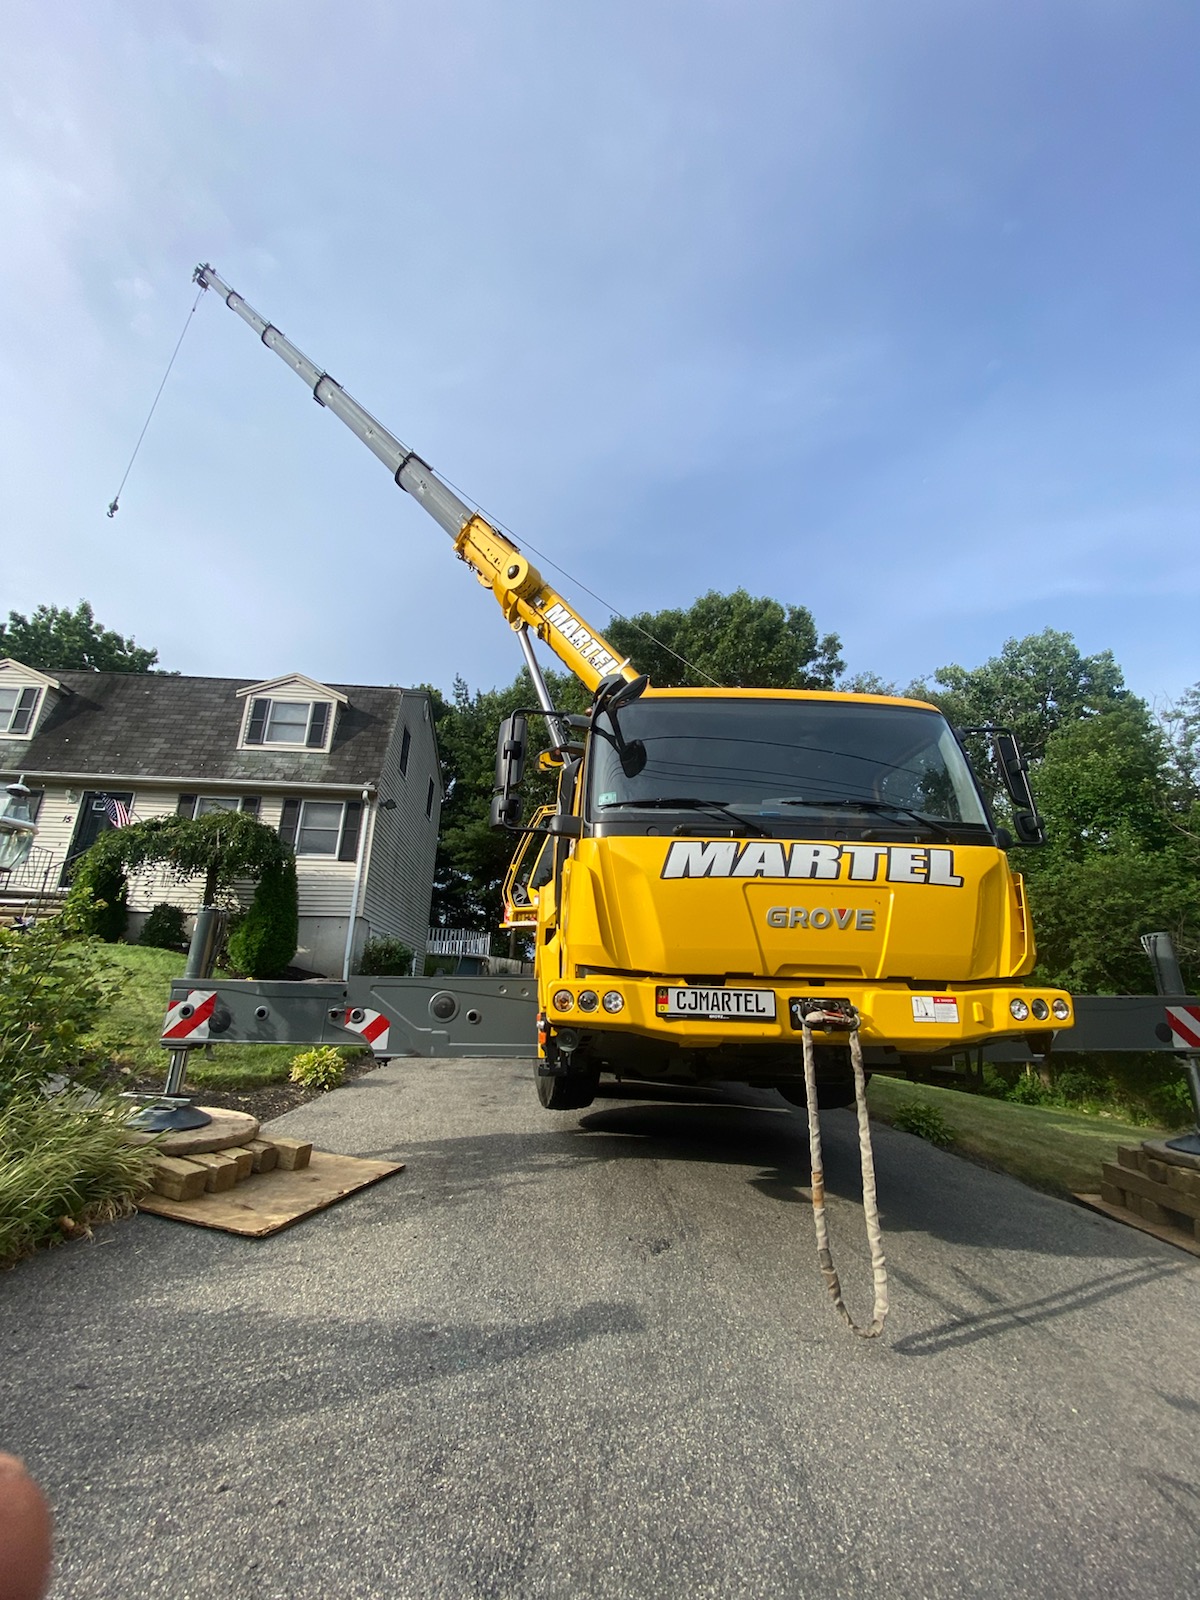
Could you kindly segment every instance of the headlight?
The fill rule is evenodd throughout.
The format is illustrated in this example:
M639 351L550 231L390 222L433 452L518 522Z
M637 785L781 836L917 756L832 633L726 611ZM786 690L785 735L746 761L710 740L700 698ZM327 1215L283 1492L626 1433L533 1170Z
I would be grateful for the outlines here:
M1070 1015L1070 1007L1067 1001L1061 998L1056 998L1052 1003L1052 1010L1055 1017L1060 1020L1066 1020Z
M574 998L571 992L563 988L553 994L552 1003L556 1010L565 1012L570 1010L574 1003Z
M1039 997L1032 1002L1032 1011L1033 1015L1037 1020L1042 1021L1047 1019L1049 1015L1049 1007L1045 1000Z
M619 1013L624 1007L624 998L618 991L607 991L604 995L602 1001L603 1006L606 1011L613 1014Z
M1013 1018L1018 1021L1025 1021L1029 1016L1029 1007L1025 1000L1018 998L1014 998L1010 1003L1010 1013Z
M578 1002L579 1007L582 1011L591 1012L595 1010L600 1002L597 992L585 989L579 993Z

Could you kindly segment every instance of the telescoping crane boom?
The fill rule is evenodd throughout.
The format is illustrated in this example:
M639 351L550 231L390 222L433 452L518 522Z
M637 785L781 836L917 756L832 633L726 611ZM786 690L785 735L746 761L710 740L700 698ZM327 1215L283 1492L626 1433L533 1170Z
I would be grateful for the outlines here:
M520 641L544 710L551 708L543 677L529 644L528 632L536 634L591 691L615 674L632 681L637 674L600 634L586 623L517 548L513 542L468 505L416 453L402 443L343 388L224 282L207 263L196 268L193 281L216 292L307 385L316 401L338 416L387 468L397 484L419 503L452 538L456 553L492 592Z

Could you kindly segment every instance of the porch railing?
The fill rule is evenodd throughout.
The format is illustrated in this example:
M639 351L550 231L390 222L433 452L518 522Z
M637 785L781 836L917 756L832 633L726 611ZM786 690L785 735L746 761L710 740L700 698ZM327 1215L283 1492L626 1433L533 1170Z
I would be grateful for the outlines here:
M61 859L50 849L34 845L23 861L11 868L0 868L0 894L18 895L24 898L36 898L58 891L58 875L61 865Z

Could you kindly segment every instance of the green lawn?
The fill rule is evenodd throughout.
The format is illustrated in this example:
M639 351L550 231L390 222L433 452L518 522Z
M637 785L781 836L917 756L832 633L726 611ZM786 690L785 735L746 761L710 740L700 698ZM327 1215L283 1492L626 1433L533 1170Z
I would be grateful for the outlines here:
M1058 1194L1099 1191L1101 1163L1116 1160L1116 1146L1169 1136L1163 1130L1065 1110L1024 1106L982 1096L875 1075L869 1085L869 1102L872 1115L887 1123L901 1103L916 1101L935 1107L955 1134L953 1150L1006 1172L1039 1189Z
M169 1056L158 1042L167 1006L170 980L182 974L187 959L183 953L119 944L106 946L104 953L125 972L125 980L115 1001L86 1043L134 1073L139 1081L165 1082ZM214 1045L212 1060L199 1048L190 1053L187 1082L190 1087L216 1089L247 1089L287 1080L290 1064L303 1045ZM343 1053L353 1055L359 1053L351 1048Z

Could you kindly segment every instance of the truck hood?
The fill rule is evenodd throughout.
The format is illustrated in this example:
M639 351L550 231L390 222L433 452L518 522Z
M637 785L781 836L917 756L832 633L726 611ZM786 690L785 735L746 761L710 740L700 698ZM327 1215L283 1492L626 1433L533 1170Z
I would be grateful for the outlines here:
M572 964L653 975L944 981L979 981L1015 975L1033 961L1023 903L1002 851L990 846L895 845L753 838L683 839L654 836L613 836L579 841L565 869L561 927Z

